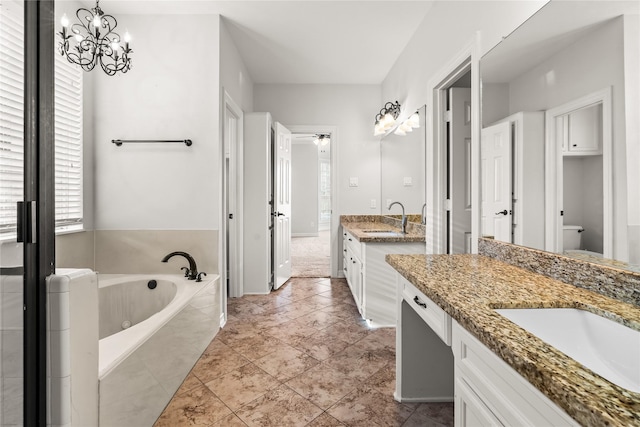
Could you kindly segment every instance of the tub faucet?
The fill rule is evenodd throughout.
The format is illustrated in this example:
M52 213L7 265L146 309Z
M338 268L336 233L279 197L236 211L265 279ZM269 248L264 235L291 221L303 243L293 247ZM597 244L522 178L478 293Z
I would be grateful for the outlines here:
M388 207L389 211L393 205L398 204L402 209L402 217L401 221L402 227L402 233L406 235L406 232L407 218L405 214L405 210L403 204L397 201L396 202L392 202Z
M180 251L175 251L177 252L172 252L165 256L161 261L167 263L169 259L176 255L184 257L189 263L189 267L186 271L185 276L190 280L194 280L198 278L198 273L196 263L193 257L187 253ZM186 267L181 268L186 270Z

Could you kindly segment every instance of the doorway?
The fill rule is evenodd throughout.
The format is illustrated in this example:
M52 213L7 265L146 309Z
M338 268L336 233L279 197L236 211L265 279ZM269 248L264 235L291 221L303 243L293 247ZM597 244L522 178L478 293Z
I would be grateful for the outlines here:
M443 156L443 209L442 214L444 221L443 252L448 254L463 253L472 253L471 180L471 67L470 59L455 72L441 86L438 90L440 97L440 127L443 131L441 140Z
M221 280L225 285L225 295L222 299L223 313L226 313L226 297L243 296L242 240L243 202L243 161L242 157L243 151L243 112L225 90L224 95L224 106L222 132L223 136L223 160L222 193L223 198L221 224L221 253L222 267L220 268Z
M292 141L292 247L292 277L330 277L331 273L330 227L331 217L331 133L294 133Z

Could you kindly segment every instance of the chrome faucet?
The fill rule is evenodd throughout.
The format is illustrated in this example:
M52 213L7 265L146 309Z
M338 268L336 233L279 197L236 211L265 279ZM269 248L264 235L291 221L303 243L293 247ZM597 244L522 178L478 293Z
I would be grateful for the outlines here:
M422 208L421 215L421 223L422 225L426 225L426 203L424 203Z
M405 214L405 210L403 204L397 201L396 202L392 202L388 207L389 211L393 205L398 204L402 209L402 217L401 221L402 227L402 233L404 234L408 233L406 232L407 218Z
M204 273L198 274L196 263L193 257L187 253L180 251L175 251L177 252L172 252L165 256L162 260L162 262L168 262L168 260L174 256L181 256L185 258L189 263L189 268L183 267L182 266L181 270L185 270L185 276L190 280L195 280L198 282L202 281L201 274L207 275Z

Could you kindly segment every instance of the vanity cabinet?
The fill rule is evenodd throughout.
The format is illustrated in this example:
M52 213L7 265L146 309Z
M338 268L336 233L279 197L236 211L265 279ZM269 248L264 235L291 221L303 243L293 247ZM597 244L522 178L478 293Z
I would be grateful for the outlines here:
M360 244L357 239L347 232L343 232L343 271L357 307L361 315L363 313L362 306L362 297L363 293L362 289L363 281L363 271L361 257Z
M425 249L424 242L361 242L351 233L343 228L343 272L362 318L368 320L377 327L386 326L395 326L397 315L395 270L385 262L385 254L407 254L424 253Z
M455 427L465 427L487 425L578 426L579 424L571 418L559 407L477 339L455 321L452 321L452 348L455 360Z

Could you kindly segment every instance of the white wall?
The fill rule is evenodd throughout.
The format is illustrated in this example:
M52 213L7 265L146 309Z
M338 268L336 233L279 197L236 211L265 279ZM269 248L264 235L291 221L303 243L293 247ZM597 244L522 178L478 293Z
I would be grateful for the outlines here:
M238 50L229 32L224 19L220 20L220 80L221 86L241 108L245 113L253 111L253 82L248 70L242 59Z
M133 68L125 75L110 77L98 72L95 81L95 182L96 230L144 230L217 229L219 212L219 65L219 17L215 15L194 16L182 15L130 15L120 18L132 34ZM193 139L193 146L187 147L183 144L147 144L115 146L111 139L154 139ZM186 41L176 46L177 39Z
M637 185L640 181L640 123L638 119L640 112L640 15L624 15L624 59L626 130L627 152L627 182L637 184L628 186L628 223L629 261L634 264L640 265L640 193Z
M291 216L292 220L292 235L316 235L318 231L318 188L319 168L318 147L314 144L308 141L300 143L295 143L295 135L292 147L291 173L292 185L292 200L291 204L292 212Z
M254 90L254 111L270 111L274 119L286 125L329 125L337 127L336 135L332 135L332 150L337 157L338 165L336 173L338 185L336 191L337 206L334 206L334 215L347 214L380 214L380 171L379 142L377 137L373 137L374 116L382 106L380 95L380 87L376 85L255 85ZM349 177L358 177L358 187L349 187ZM370 209L370 200L375 198L377 208Z
M638 198L637 187L630 185L629 189L636 187L633 191L627 192L627 169L625 127L625 100L623 22L621 17L601 26L578 41L511 82L509 86L510 112L547 110L610 86L613 88L613 187L613 229L614 237L613 258L625 260L628 255L627 232L627 200ZM547 77L553 74L553 80Z
M450 1L436 2L406 47L402 52L382 84L382 97L384 101L397 100L404 106L403 111L409 114L425 103L428 107L428 111L432 111L433 100L426 84L441 68L452 60L466 45L470 43L476 32L480 31L482 55L488 51L548 1L540 0L538 1Z

